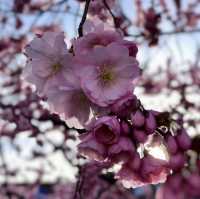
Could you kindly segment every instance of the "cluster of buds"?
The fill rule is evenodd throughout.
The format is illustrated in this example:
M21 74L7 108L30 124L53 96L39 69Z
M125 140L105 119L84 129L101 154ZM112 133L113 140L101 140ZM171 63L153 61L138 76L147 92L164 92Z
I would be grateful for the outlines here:
M115 174L126 187L136 187L151 183L155 184L160 182L164 182L169 172L168 161L157 159L150 155L146 149L144 149L142 154L138 152L153 135L157 133L155 130L159 128L157 120L159 119L159 113L151 110L145 110L141 105L140 101L133 95L125 98L121 99L112 106L110 115L108 116L99 117L93 120L86 128L87 132L80 136L81 142L79 145L79 152L84 156L90 159L105 163L106 162L112 165L119 164L122 168Z
M190 149L191 144L191 140L189 136L186 132L185 129L181 128L176 131L176 135L168 135L166 138L166 146L170 155L170 159L169 163L171 168L174 170L178 170L183 168L187 160L186 158L186 154L185 154L188 149Z

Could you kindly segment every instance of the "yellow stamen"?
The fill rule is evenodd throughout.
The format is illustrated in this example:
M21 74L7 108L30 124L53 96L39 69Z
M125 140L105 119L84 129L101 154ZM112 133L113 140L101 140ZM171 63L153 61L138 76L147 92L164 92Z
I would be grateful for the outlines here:
M106 84L110 82L114 79L114 77L111 71L109 69L108 71L108 66L106 70L104 67L103 70L101 72L100 78L104 84Z
M58 62L52 65L53 74L54 73L56 73L61 69L62 65Z

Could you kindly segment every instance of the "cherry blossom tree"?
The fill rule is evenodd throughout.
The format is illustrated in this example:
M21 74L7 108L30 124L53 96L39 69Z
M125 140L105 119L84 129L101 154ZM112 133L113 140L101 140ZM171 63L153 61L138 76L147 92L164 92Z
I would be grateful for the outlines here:
M0 192L2 198L39 199L43 198L70 199L120 199L124 198L191 199L200 198L200 139L199 134L200 126L199 107L200 83L199 50L199 17L200 1L160 0L123 0L16 0L8 1L0 0L0 25L2 30L0 34L0 127L1 139L0 146L2 185ZM29 173L23 180L16 179L23 176L22 169L9 161L9 153L5 149L9 144L15 152L15 156L31 163L39 161L39 166L33 168L25 167L26 172L34 173L31 178ZM62 154L64 164L68 165L68 169L64 170L52 180L50 180L56 170L54 164L49 160L49 156L56 153ZM34 142L31 150L28 143L17 142L23 136ZM73 170L72 178L67 180L62 176L66 174L70 175Z

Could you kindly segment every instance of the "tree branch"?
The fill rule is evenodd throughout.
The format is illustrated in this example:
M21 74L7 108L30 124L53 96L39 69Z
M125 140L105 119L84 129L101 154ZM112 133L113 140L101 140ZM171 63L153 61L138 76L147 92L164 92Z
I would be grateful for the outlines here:
M89 7L90 3L91 0L86 0L84 11L81 21L78 28L79 37L82 37L83 35L83 26L86 20Z
M103 0L103 2L106 8L112 17L113 19L114 24L116 25L116 18L109 6L106 0Z

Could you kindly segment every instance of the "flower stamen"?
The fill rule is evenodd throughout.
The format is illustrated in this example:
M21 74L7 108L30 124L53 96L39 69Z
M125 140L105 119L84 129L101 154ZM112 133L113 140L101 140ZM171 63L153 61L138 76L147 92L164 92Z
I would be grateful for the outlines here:
M100 78L101 82L105 85L105 84L109 84L112 80L113 82L114 76L113 74L112 71L107 69L109 67L103 67L103 68L100 73Z
M57 72L59 72L60 68L61 70L62 65L58 62L56 62L56 63L52 65L52 70L55 75Z

